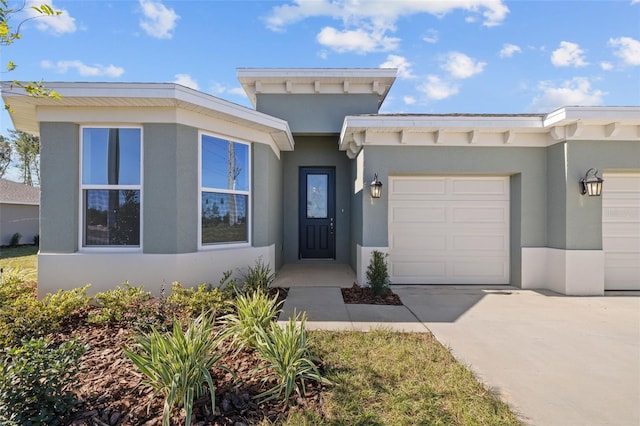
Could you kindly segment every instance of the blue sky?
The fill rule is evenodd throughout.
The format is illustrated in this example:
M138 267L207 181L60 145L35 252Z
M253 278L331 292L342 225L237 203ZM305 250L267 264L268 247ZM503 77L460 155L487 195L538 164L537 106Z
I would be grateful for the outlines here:
M19 68L4 75L3 80L150 82L176 82L248 107L252 106L235 78L237 67L299 67L303 68L398 67L400 73L381 111L387 113L516 113L547 112L564 105L640 106L640 0L574 1L422 0L321 0L257 1L79 0L67 1L57 0L48 3L63 12L59 17L30 20L21 27L22 39L1 49L2 68L11 59ZM2 112L0 130L3 134L12 126L8 115ZM27 0L29 6L44 2ZM12 22L17 25L22 16L16 16ZM10 6L23 3L9 0Z

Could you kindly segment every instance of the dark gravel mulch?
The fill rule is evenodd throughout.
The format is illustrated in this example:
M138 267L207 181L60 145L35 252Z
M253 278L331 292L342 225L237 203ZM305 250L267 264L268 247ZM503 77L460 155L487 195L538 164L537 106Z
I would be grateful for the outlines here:
M385 305L403 305L403 304L398 295L396 295L389 287L384 295L377 296L372 293L370 288L360 286L355 282L351 288L343 288L341 289L344 302L348 304L362 304Z

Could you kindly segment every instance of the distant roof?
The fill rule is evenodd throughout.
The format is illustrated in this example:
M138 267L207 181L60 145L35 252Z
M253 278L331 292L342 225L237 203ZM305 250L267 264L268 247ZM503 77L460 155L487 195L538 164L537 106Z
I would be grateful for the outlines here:
M39 205L40 201L40 188L19 183L4 179L0 179L0 203L11 204L16 204Z

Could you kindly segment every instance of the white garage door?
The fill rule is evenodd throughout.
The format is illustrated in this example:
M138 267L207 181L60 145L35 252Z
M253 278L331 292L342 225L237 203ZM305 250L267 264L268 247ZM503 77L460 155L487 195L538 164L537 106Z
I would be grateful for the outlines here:
M640 173L616 174L612 173L603 175L604 180L602 198L603 209L602 220L603 245L605 268L605 290L640 290Z
M448 176L444 177L402 177L389 178L389 256L390 278L394 284L509 284L509 177Z

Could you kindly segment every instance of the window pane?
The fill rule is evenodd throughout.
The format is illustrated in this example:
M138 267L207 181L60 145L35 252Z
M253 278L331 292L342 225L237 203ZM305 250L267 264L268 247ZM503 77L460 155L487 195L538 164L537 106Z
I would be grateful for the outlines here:
M117 185L138 185L140 181L140 145L141 133L140 129L130 128L84 128L82 137L83 159L83 169L82 178L83 184L104 185L108 184Z
M230 141L204 135L202 137L202 187L244 191L249 191L249 161L248 157L249 153L249 145Z
M327 210L328 212L327 203L327 188L328 176L325 174L309 174L307 177L307 218L327 218Z
M248 242L247 209L248 196L244 195L239 195L215 193L202 193L202 244L210 244L232 242Z
M106 246L110 245L131 246L139 246L140 242L140 190L85 190L84 201L85 246Z

